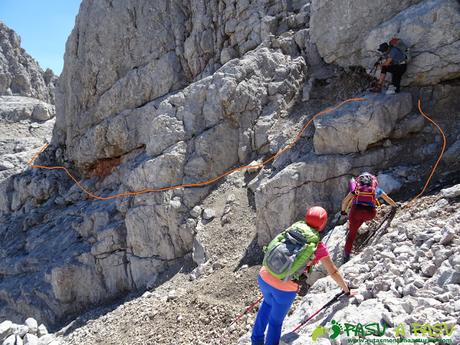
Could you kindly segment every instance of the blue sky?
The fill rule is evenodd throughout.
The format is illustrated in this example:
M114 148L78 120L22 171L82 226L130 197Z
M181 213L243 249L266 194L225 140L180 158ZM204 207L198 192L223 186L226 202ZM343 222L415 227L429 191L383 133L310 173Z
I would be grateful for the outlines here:
M37 61L43 69L51 68L57 76L61 73L63 65L63 58L65 50L65 44L68 36L74 26L75 18L78 13L79 7L81 0L0 0L0 20L17 33L21 38L21 46Z

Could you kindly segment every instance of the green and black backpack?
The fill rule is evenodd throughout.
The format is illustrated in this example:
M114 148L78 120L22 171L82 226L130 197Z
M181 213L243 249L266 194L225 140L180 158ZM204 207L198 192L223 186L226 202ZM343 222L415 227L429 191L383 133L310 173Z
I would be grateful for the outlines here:
M286 281L293 279L298 279L305 269L308 263L314 254L317 246L320 240L319 232L308 226L303 220L295 223L274 238L265 249L265 254L263 264L272 275L279 279Z

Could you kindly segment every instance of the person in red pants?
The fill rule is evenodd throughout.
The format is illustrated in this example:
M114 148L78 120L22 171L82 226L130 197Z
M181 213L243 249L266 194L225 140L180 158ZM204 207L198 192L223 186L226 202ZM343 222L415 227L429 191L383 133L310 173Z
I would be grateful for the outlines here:
M344 262L347 262L350 258L351 253L354 241L358 232L358 230L363 223L372 220L376 215L376 208L379 204L377 199L381 198L392 206L397 208L397 205L382 189L378 187L378 182L375 176L367 172L365 172L350 181L349 188L349 192L342 202L342 215L347 215L347 212L350 208L349 217L349 229L344 251Z

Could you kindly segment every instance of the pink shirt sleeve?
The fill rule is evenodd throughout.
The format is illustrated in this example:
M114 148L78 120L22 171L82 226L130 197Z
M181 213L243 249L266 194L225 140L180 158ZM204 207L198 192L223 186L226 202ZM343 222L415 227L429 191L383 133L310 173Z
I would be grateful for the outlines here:
M324 257L329 256L329 253L326 246L321 242L319 242L315 252L314 264L316 264Z

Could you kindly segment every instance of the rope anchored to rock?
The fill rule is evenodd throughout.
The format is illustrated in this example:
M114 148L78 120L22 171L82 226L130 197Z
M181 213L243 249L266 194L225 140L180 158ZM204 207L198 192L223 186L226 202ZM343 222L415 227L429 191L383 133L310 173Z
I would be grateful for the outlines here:
M243 170L256 170L261 169L292 148L301 138L304 132L316 118L331 112L350 102L367 100L364 98L351 98L340 103L334 107L328 108L314 115L302 128L297 134L293 141L280 150L275 154L261 163L241 166L227 171L211 179L205 181L158 188L148 188L138 191L126 192L115 194L108 196L100 196L95 194L82 185L70 172L65 166L51 166L37 165L33 164L36 158L47 148L48 144L43 147L28 163L31 168L51 170L63 170L76 185L86 194L92 198L99 200L109 200L122 197L134 196L148 193L152 193L185 188L202 187L213 184L227 176L235 172Z
M90 197L99 200L109 200L122 197L127 197L145 194L185 188L204 187L215 183L227 176L235 172L243 170L256 170L261 169L292 148L301 138L305 131L317 117L327 114L341 107L347 103L366 100L366 98L350 98L333 107L324 110L314 115L302 128L297 134L293 141L280 150L274 155L260 163L240 166L225 172L213 178L201 182L181 184L179 185L156 188L148 188L137 191L131 191L119 193L107 196L103 196L97 195L86 188L75 178L65 166L55 166L35 165L34 162L39 155L48 147L48 143L27 163L30 167L35 169L56 170L63 170L74 183L86 194ZM421 106L421 101L419 98L418 103L418 109L421 115L427 119L431 123L439 130L443 138L443 145L442 150L421 192L412 199L409 204L405 206L406 208L424 193L432 178L443 155L446 145L446 138L444 132L438 124L422 111Z
M425 114L421 108L421 100L419 97L418 104L418 109L421 115L425 118L433 125L439 130L443 139L443 143L442 148L437 160L433 166L424 186L421 192L414 197L409 203L404 206L404 208L409 207L413 204L413 202L417 199L424 193L428 186L441 160L445 150L447 143L446 137L444 132L440 126L431 118L426 114Z

